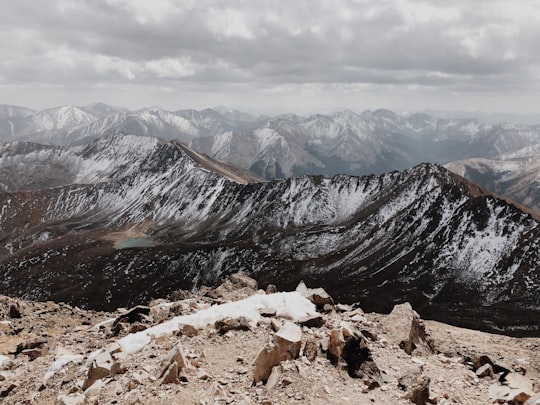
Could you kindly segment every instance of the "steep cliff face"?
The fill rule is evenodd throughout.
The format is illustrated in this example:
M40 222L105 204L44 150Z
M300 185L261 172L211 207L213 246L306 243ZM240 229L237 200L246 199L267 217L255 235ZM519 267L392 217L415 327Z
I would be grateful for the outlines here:
M277 282L281 288L292 288L301 278L322 285L341 301L360 304L364 309L384 311L403 300L411 300L423 315L480 328L504 330L510 333L540 333L540 294L540 228L537 219L438 165L421 165L408 170L377 176L357 177L340 175L329 178L306 176L264 183L241 171L212 160L176 142L166 142L151 138L117 135L80 147L54 148L23 144L9 144L0 152L0 170L23 166L28 173L3 186L7 191L0 194L0 267L2 291L27 298L64 300L79 305L100 309L137 303L167 293L176 288L195 288L216 282L225 275L242 269L260 280ZM60 166L65 177L47 180L48 166ZM40 185L30 182L37 170L43 174Z

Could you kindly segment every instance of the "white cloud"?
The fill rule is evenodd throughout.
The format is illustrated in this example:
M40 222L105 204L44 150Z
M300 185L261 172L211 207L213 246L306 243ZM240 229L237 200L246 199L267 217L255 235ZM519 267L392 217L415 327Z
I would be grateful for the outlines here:
M339 99L340 91L344 101L355 103L353 96L380 100L393 105L408 104L406 94L412 94L429 108L439 98L440 104L455 103L452 92L480 101L485 94L500 94L509 100L503 106L514 105L518 108L539 94L538 78L540 70L540 1L483 0L430 1L424 0L356 0L327 1L297 0L285 3L266 0L155 0L49 0L31 1L5 0L0 3L0 39L2 43L2 59L0 63L0 84L3 88L32 87L43 90L42 99L47 99L45 90L56 86L72 90L70 96L75 97L86 89L115 87L115 98L124 85L128 101L133 100L138 85L140 98L148 97L151 87L157 96L162 90L189 94L211 101L223 96L219 103L241 97L283 105L326 105ZM3 102L11 102L10 98L18 94L5 92ZM488 100L480 107L493 105Z
M232 38L235 37L247 39L253 39L254 35L247 25L248 16L241 12L241 11L228 8L224 9L212 8L208 12L208 26L211 31L220 37Z
M165 59L150 61L145 63L145 71L155 75L159 78L172 78L170 79L181 78L193 75L196 71L188 58L177 59L173 58L165 58Z

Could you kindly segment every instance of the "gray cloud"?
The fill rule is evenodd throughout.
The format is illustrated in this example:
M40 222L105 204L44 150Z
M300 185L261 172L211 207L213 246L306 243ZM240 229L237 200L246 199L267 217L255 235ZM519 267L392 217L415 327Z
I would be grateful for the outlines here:
M251 103L249 99L242 102L239 97L263 100L265 95L276 101L281 93L283 106L291 92L313 92L322 97L327 94L337 98L345 83L357 97L377 95L377 102L386 101L389 107L400 108L399 100L409 94L424 100L427 108L438 98L441 105L455 103L449 95L460 94L472 101L484 94L501 92L513 97L519 105L537 94L540 71L540 7L533 1L513 2L509 0L445 1L398 0L364 1L360 0L326 1L297 0L293 2L259 1L175 0L51 0L29 1L7 0L0 3L0 38L3 44L0 65L0 85L5 96L24 101L29 88L43 92L39 98L46 98L46 92L57 87L74 102L95 96L109 97L104 89L115 89L115 101L122 101L122 96L134 105L133 96L139 94L143 106L150 87L156 96L162 91L164 100L172 102L174 94L190 93L195 103ZM315 98L305 100L306 106L318 107ZM62 101L57 92L51 92L51 99ZM486 101L485 108L499 108Z

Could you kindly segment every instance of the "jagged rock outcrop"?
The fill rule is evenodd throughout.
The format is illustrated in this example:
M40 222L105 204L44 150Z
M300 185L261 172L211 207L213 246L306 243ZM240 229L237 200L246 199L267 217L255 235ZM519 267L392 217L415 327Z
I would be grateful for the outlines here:
M535 382L539 381L540 343L538 339L516 339L467 330L427 321L424 325L437 345L453 348L452 355L423 353L421 357L408 355L393 341L392 332L386 329L385 321L395 316L368 313L338 304L339 311L317 314L312 303L297 293L258 294L235 302L220 302L211 307L206 288L177 303L158 300L149 305L150 314L159 314L163 308L181 307L179 314L169 313L166 318L147 316L148 329L120 336L110 334L114 321L128 313L124 308L114 313L96 313L60 304L9 300L27 307L21 317L11 320L20 333L0 335L0 394L6 403L23 403L30 397L40 404L114 402L122 398L122 403L160 404L168 402L192 404L201 403L259 403L324 404L361 403L417 404L434 403L445 405L454 403L492 405L493 401L515 405L534 398ZM6 351L24 342L33 342L46 334L50 340L50 351L32 361L20 351L10 354ZM253 324L249 330L233 329L224 334L215 329L214 313L220 319L246 317ZM298 326L305 313L294 310L305 305L310 315L322 316L324 323L318 327ZM494 379L478 378L476 373L481 367L506 364L507 368L494 374ZM274 315L262 317L252 305L260 301L261 308L274 308ZM182 333L187 324L198 333ZM230 316L229 312L241 309L242 314ZM260 382L252 385L258 371ZM366 338L366 334L377 335L377 339Z

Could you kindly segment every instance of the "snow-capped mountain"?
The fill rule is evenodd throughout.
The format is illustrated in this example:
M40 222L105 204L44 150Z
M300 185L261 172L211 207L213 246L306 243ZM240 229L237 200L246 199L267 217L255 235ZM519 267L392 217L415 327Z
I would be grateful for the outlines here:
M238 162L238 153L243 149L249 152L243 153L242 166L268 178L285 177L304 174L320 174L331 175L341 173L363 175L407 168L423 162L446 163L453 160L475 157L492 158L502 153L507 153L540 142L540 127L509 124L488 125L473 119L436 119L424 114L401 116L387 110L367 111L361 114L347 110L329 115L315 115L304 117L285 115L267 119L262 126L248 133L237 133L233 136L217 133L209 138L195 138L190 145L212 157L231 162Z
M64 106L43 110L26 115L11 115L0 118L0 141L8 141L27 140L42 143L64 143L58 140L64 140L68 132L72 129L88 125L95 121L98 117L85 109L71 105Z
M462 176L482 184L489 189L502 195L510 196L536 212L540 212L540 143L511 153L501 155L493 159L476 158L457 161L452 162L446 165L448 169Z
M195 288L214 283L224 275L244 269L264 283L278 280L281 288L293 288L300 279L323 286L342 302L359 302L365 310L388 311L395 302L410 300L424 316L447 320L460 324L521 334L539 332L540 297L537 293L540 283L540 224L537 219L475 185L437 165L425 164L404 171L365 177L340 175L329 178L304 176L262 183L235 168L215 161L175 141L167 142L154 138L116 135L75 147L57 147L20 143L6 144L0 152L0 171L26 169L16 182L5 184L0 197L0 270L2 291L27 298L61 300L93 308L134 304L179 288ZM57 164L65 166L40 179L41 185L31 180L37 171L44 173ZM478 325L479 314L487 322Z
M501 154L513 153L536 144L540 144L540 127L512 124L488 124L475 119L436 118L424 113L400 115L388 110L366 111L360 114L347 110L332 113L303 116L288 114L271 117L255 116L221 107L215 109L168 111L155 107L132 111L97 103L84 107L66 106L28 114L19 112L13 116L0 117L0 141L22 140L60 145L78 145L121 132L145 136L157 136L166 140L178 140L211 157L241 167L267 179L282 178L307 174L332 176L340 173L356 175L379 174L394 170L402 170L424 162L441 164L475 158L498 160ZM530 200L525 195L536 192L536 182L527 184L520 182L525 191L514 192L514 187L500 187L493 191L505 192L508 197L527 205ZM492 187L490 182L477 176L473 179L486 188ZM468 171L461 170L467 176Z
M96 102L80 108L88 113L93 115L93 116L102 118L110 115L128 113L129 109L122 107L116 106L112 106L104 103Z
M0 104L0 118L11 117L17 117L28 116L34 114L36 111L33 110L28 108L10 105L2 104Z

